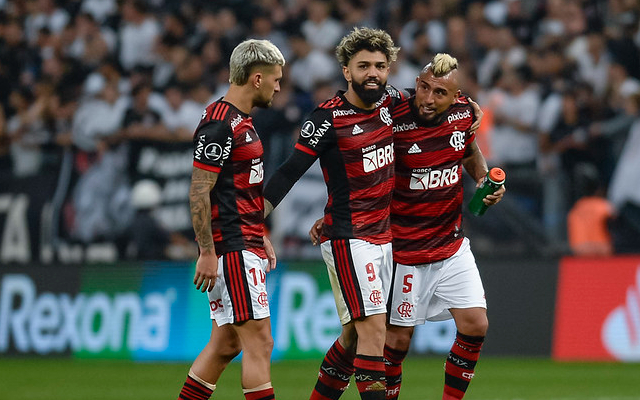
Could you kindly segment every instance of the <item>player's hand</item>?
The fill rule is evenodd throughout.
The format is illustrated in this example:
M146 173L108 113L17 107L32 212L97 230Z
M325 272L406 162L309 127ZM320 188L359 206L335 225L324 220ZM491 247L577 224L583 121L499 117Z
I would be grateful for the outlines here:
M496 204L501 201L501 200L503 196L506 191L506 188L503 184L501 187L492 194L487 195L483 200L483 201L486 205L491 206Z
M215 284L217 278L218 258L214 249L213 251L201 252L196 263L196 270L193 282L197 289L204 293L206 291L211 291Z
M478 104L469 97L467 95L467 98L474 110L474 114L476 118L476 120L472 125L470 128L470 132L475 132L479 129L484 113L481 109Z
M319 244L322 229L323 225L323 218L321 218L316 221L315 222L309 232L309 234L311 241L314 246Z
M273 270L276 269L276 262L277 264L276 254L271 242L269 238L265 235L263 238L266 255L267 255L268 263L266 271L268 272Z

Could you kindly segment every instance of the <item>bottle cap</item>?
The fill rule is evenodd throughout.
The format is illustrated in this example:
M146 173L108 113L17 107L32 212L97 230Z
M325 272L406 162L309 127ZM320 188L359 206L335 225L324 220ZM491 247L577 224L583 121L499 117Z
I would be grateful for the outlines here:
M505 181L506 177L506 175L504 171L500 168L494 167L489 172L489 179L497 183L501 183Z

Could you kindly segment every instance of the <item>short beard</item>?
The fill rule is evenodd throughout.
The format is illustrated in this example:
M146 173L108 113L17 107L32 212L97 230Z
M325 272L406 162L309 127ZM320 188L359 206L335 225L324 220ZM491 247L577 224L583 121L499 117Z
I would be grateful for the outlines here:
M361 84L352 81L351 83L354 91L363 102L367 104L373 104L381 99L386 89L386 83L379 83L379 89L366 89L364 85L368 82L366 80Z

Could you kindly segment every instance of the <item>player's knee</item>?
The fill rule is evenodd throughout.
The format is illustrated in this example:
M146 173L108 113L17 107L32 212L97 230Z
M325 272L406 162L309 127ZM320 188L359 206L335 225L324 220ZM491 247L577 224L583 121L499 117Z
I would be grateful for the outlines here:
M488 320L485 314L484 316L479 317L468 320L458 326L458 330L459 332L469 336L486 336L488 329Z
M391 348L401 351L407 351L410 347L413 329L413 328L392 326L391 325L387 327L386 339L385 344Z
M236 341L228 343L216 345L216 352L218 356L222 358L230 361L240 354L242 349L240 343Z

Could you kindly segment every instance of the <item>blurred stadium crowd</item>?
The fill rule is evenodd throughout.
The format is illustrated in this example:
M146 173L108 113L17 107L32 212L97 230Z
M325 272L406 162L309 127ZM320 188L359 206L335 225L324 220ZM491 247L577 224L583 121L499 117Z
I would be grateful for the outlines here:
M417 74L436 52L449 52L461 62L464 92L479 102L485 114L477 139L489 163L506 169L508 193L499 211L480 218L467 218L466 230L473 232L476 251L495 251L497 246L514 251L570 251L604 254L640 251L640 0L490 0L67 0L0 0L0 183L35 177L46 171L58 171L58 190L64 196L55 230L58 238L83 243L108 239L120 243L121 256L145 258L192 256L190 229L174 229L145 214L174 191L183 192L185 202L188 185L170 188L133 176L132 163L140 162L139 145L186 149L186 174L190 172L189 150L193 132L205 106L225 93L228 83L228 61L231 50L246 37L269 39L281 49L287 60L282 88L271 109L258 110L252 117L265 145L267 176L286 158L305 114L345 85L333 51L339 39L355 25L386 29L402 49L388 81L398 88L413 88ZM283 239L302 247L306 235L283 232ZM170 254L163 250L169 242L179 249ZM595 238L582 238L586 232L595 232ZM137 250L131 252L130 242L137 242ZM295 228L306 233L310 225ZM281 213L274 218L295 218ZM294 220L283 224L303 225Z

